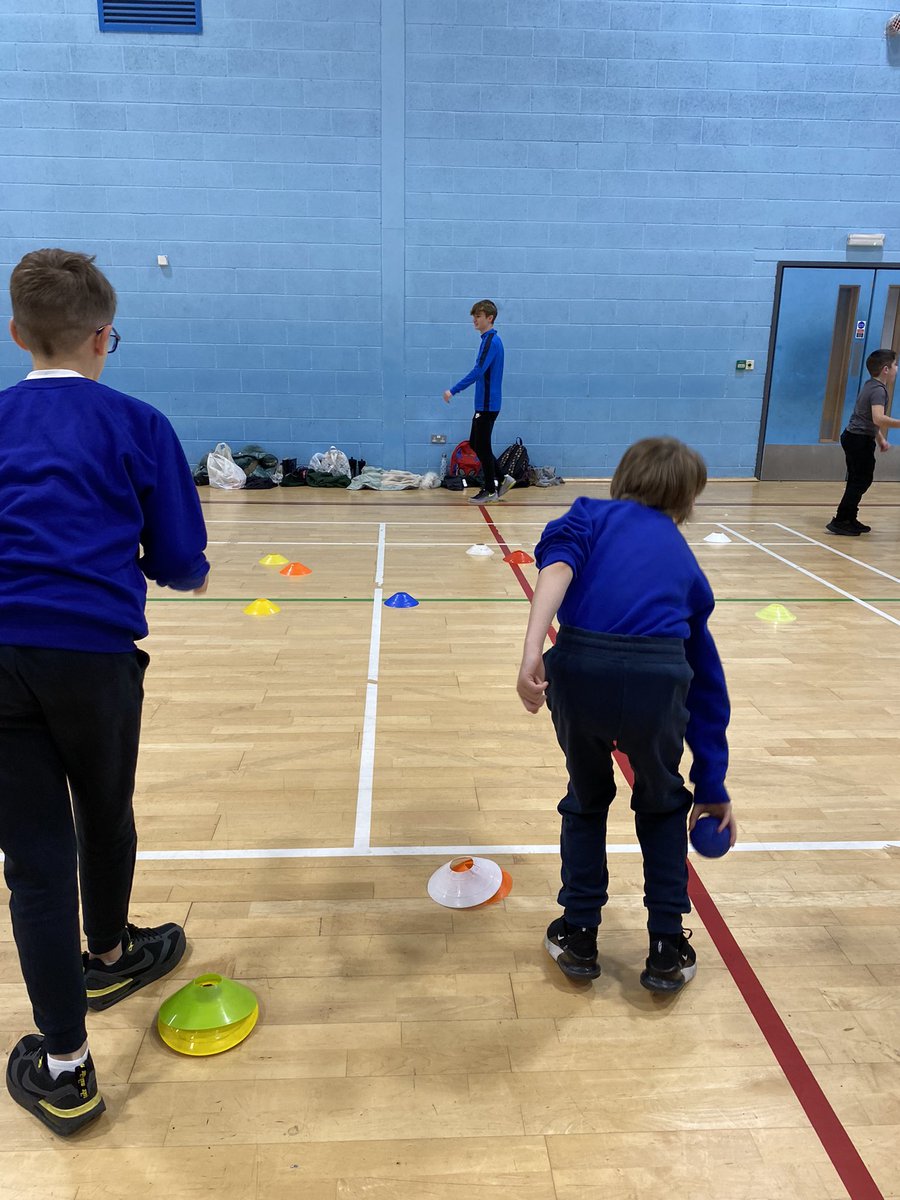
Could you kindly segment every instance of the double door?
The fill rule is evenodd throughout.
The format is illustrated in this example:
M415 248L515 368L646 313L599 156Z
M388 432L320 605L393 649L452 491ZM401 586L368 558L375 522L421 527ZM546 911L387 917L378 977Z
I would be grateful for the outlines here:
M758 478L776 480L843 480L846 469L839 439L861 386L868 377L864 362L871 352L882 347L900 353L900 265L848 266L779 263L757 465ZM900 479L900 443L894 452L879 459L879 479Z

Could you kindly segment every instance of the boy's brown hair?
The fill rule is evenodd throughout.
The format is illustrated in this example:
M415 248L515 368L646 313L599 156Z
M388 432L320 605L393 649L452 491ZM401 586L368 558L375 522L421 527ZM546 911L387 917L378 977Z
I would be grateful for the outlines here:
M870 376L877 379L883 370L887 367L892 366L897 357L896 353L892 350L888 349L880 349L871 353L866 360L866 366Z
M695 499L703 490L707 481L707 470L703 459L696 451L673 437L653 437L640 440L627 449L619 463L613 476L610 489L611 499L630 500L664 511L679 525L690 516Z
M30 350L50 360L74 350L95 330L112 322L116 308L116 294L111 284L94 264L94 256L61 249L41 249L25 255L14 269L10 281L12 313L19 334Z
M475 302L470 311L470 316L483 315L495 321L498 314L498 309L495 303L488 299Z

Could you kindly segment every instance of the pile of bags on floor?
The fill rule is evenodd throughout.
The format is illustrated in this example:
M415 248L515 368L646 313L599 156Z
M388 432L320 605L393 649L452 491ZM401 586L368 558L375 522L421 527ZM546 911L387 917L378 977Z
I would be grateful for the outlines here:
M547 487L564 484L564 479L557 474L553 466L532 466L528 451L520 437L515 442L506 448L496 459L499 482L509 475L514 479L516 488L532 486ZM463 441L455 447L448 464L443 463L441 486L453 491L485 486L481 463L468 441Z
M440 486L440 479L433 471L422 476L406 471L369 467L364 459L350 458L334 446L322 453L314 453L307 466L299 466L296 458L286 458L282 461L274 454L255 444L249 444L234 454L229 445L223 442L202 458L192 473L197 486L209 485L221 489L259 490L268 488L305 486L327 488L369 489L395 491L416 488L435 488Z
M423 475L397 469L387 469L365 466L360 474L351 480L349 490L360 490L364 488L373 490L392 491L439 488L442 484L436 472L428 472Z
M227 443L219 443L213 451L203 457L193 471L194 482L199 486L209 485L223 489L242 489L253 490L273 488L281 481L281 470L278 457L255 444L249 444L234 456Z

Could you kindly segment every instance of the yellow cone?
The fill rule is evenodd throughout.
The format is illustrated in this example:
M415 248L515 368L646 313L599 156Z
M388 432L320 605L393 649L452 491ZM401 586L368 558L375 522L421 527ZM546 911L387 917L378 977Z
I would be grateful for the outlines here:
M243 610L245 614L256 616L265 616L274 614L281 611L279 607L269 600L265 598L258 598L249 605Z
M208 974L199 977L179 990L161 1006L157 1020L157 1027L160 1037L171 1049L186 1055L201 1056L218 1054L235 1046L247 1037L256 1024L259 1014L258 1002L253 992L244 985L216 974Z
M276 553L277 554L268 554L264 556L259 560L259 564L265 566L282 566L290 561L284 556Z
M793 622L797 619L784 605L777 603L773 603L760 610L755 614L758 619L765 622L775 624L784 624Z

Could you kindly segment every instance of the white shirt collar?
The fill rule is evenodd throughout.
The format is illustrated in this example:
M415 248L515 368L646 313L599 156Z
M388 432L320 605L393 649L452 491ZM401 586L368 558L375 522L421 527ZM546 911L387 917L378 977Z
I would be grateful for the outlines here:
M86 378L78 372L68 369L45 369L41 370L35 370L31 372L25 377L27 380L53 378L66 378L70 377L81 378Z

